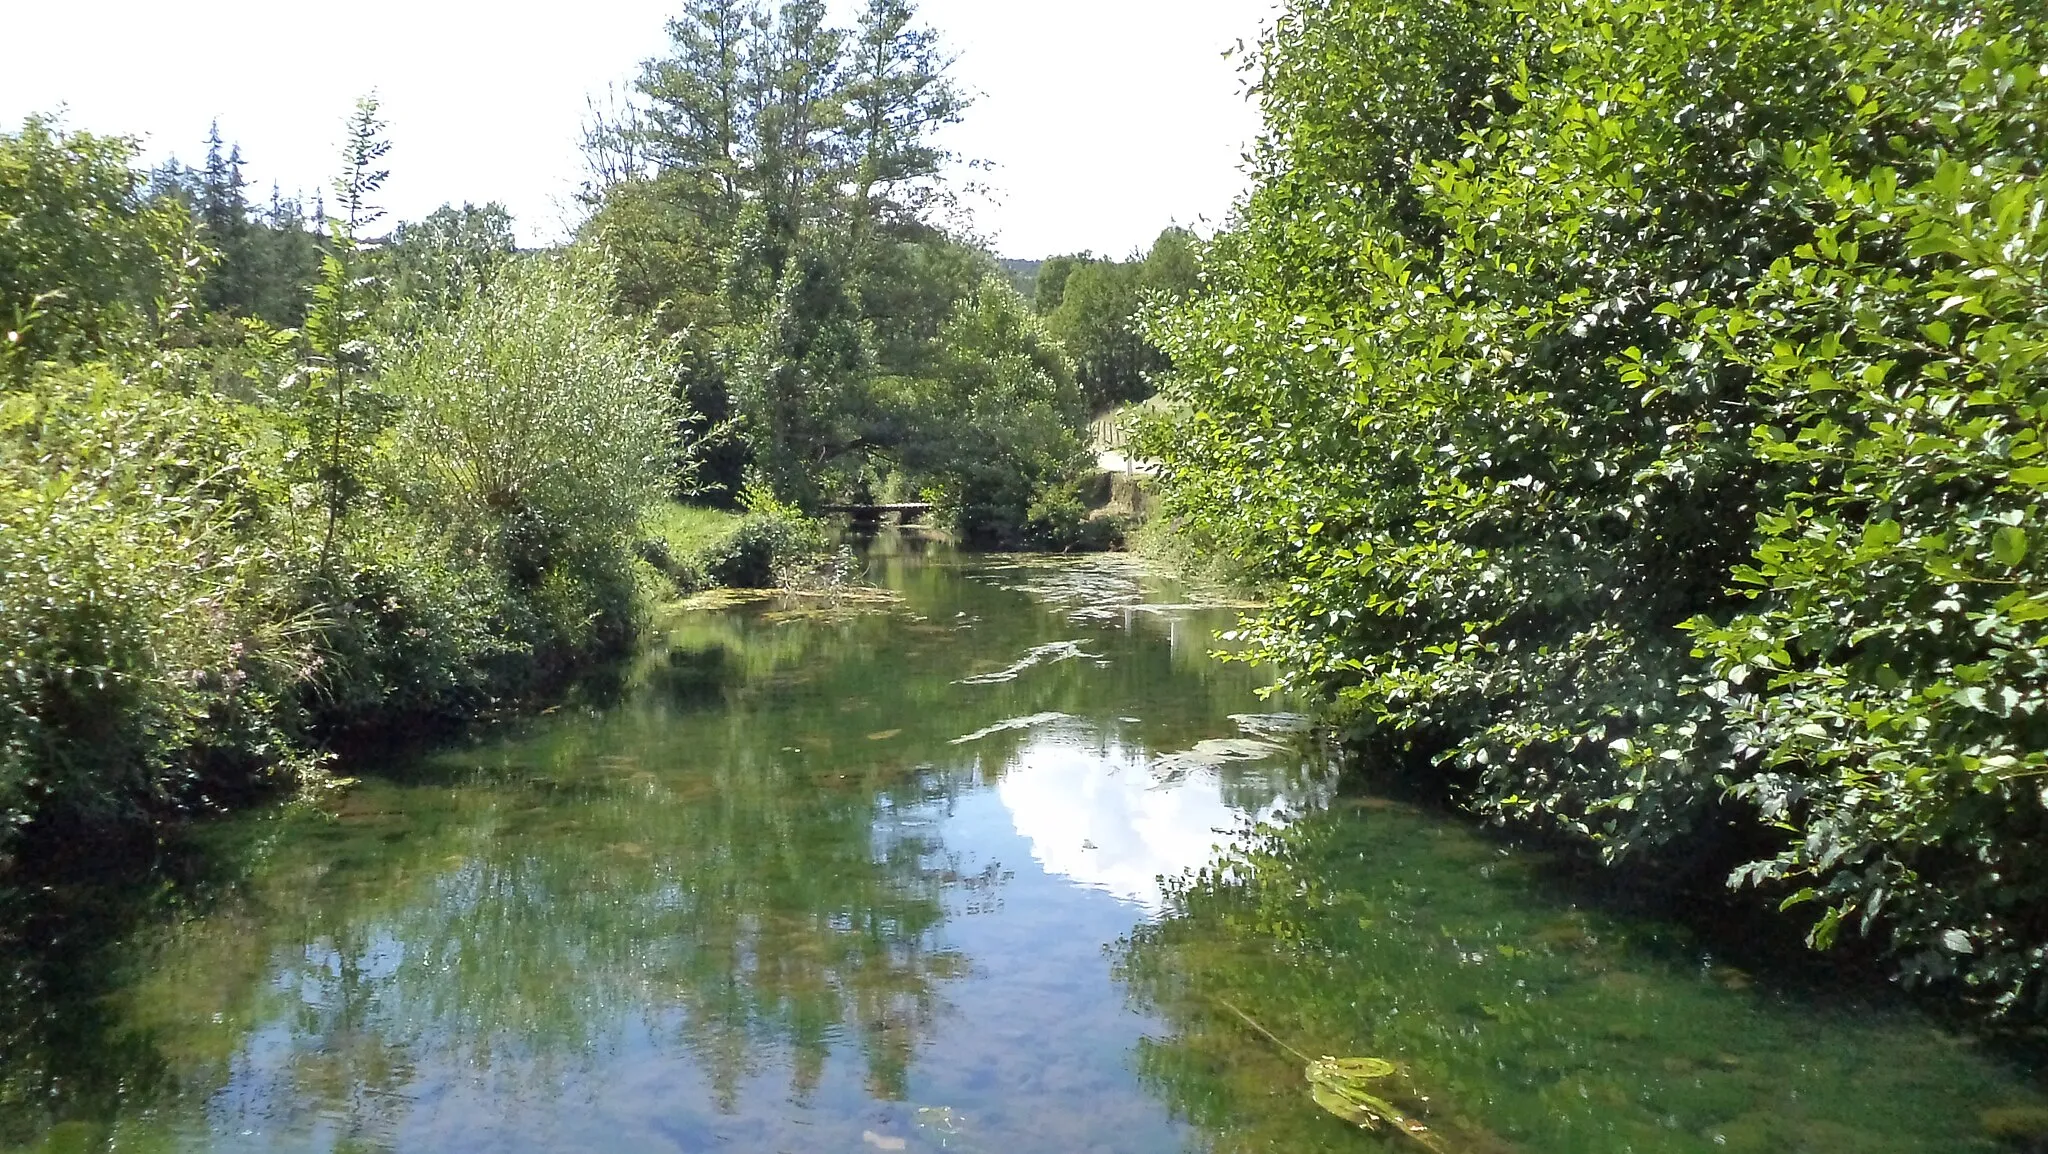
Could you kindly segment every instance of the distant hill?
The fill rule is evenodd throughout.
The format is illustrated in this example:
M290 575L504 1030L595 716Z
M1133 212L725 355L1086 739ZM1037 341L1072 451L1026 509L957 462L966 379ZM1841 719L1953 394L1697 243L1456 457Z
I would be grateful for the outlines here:
M1028 302L1034 298L1036 282L1043 261L1011 258L998 258L998 263L1019 293Z

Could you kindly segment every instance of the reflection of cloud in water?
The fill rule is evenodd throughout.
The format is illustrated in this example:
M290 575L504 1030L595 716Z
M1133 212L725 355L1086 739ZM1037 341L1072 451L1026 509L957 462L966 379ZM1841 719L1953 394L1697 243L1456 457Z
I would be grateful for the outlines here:
M1033 856L1046 871L1113 894L1155 913L1164 906L1160 875L1174 876L1212 862L1216 848L1252 820L1281 820L1289 811L1279 792L1256 812L1227 803L1220 772L1213 766L1187 772L1166 783L1153 776L1142 752L1110 743L1106 748L1066 727L1038 731L1013 757L996 788L1019 834L1031 841Z

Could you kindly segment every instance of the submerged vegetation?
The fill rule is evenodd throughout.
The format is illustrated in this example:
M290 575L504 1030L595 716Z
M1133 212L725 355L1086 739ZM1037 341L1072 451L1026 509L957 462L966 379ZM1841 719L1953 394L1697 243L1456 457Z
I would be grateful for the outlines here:
M1136 928L1114 951L1119 977L1167 1026L1138 1045L1137 1072L1179 1116L1215 1136L1212 1151L1419 1151L1430 1147L1382 1125L1377 1142L1361 1135L1355 1108L1391 1112L1427 1128L1429 1141L1460 1154L1706 1154L1800 1150L1844 1154L2028 1150L2039 1138L2020 1129L2043 1100L2036 1078L2011 1078L1995 1053L1967 1046L1831 971L1786 978L1742 968L1718 941L1545 860L1415 806L1357 798L1227 850L1215 865L1172 886L1164 916ZM1334 1080L1337 1097L1319 1110L1303 1066L1327 1055L1368 1055L1394 1067L1385 1077ZM1920 1044L1938 1047L1916 1059L1901 1059Z
M1923 1024L1826 987L1766 998L1691 931L1560 900L1540 857L1381 798L1338 797L1331 732L1356 771L1570 850L1574 885L1597 857L1691 900L1703 891L1822 950L1858 937L1900 977L2024 1029L2048 1011L2048 389L2048 17L2016 1L1291 0L1248 63L1266 118L1251 190L1213 240L1171 227L1144 254L998 262L964 224L940 135L970 104L910 0L868 0L838 29L824 0L682 0L665 52L587 126L583 217L563 243L524 251L501 204L388 223L379 202L393 146L373 98L347 120L339 176L322 200L248 201L240 153L213 127L203 168L139 168L137 144L36 116L0 138L0 909L162 838L170 820L300 789L326 800L268 815L224 918L181 964L235 973L226 991L169 970L139 987L171 1009L205 1049L198 1085L229 1085L268 984L335 988L388 1000L370 1020L308 994L283 1078L404 1087L403 1050L503 1054L605 1061L677 1024L731 1115L769 1039L801 1107L859 1096L825 1078L826 1057L851 1039L870 1098L907 1106L916 1056L981 963L944 935L958 905L992 914L1015 871L940 836L956 820L1100 891L1118 979L1166 1031L1136 1043L1139 1081L1222 1150L1888 1150L2037 1148L2039 1097L1984 1055L1944 1037L1946 1064L1871 1066ZM0 1146L60 1132L64 1074L127 977L65 972L63 944L16 974L89 991L79 1022L2 995L0 1053ZM968 550L1146 550L1243 593L1160 602L1120 558L958 561L841 546L821 512L921 514ZM637 694L617 710L571 710L471 757L323 795L338 757L568 703L574 680L600 671ZM1203 612L1249 613L1223 643L1325 716L1248 710L1257 673L1214 666ZM176 1064L138 1035L150 1077L78 1111L95 1143ZM1135 825L1122 859L1071 819L1099 796ZM1014 1050L960 1085L992 1102L1036 1053ZM936 1104L906 1112L950 1143L972 1119ZM988 951L1026 957L1048 936L1040 924ZM1925 1101L1954 1103L1982 1125L1931 1118ZM372 1018L390 1051L348 1049ZM1055 1075L1015 1101L1067 1095Z
M2034 1012L2048 1004L2048 755L2042 437L2048 25L2034 6L1987 0L1854 4L1785 0L1730 6L1627 0L1548 8L1506 1L1345 0L1289 5L1256 57L1267 128L1240 222L1205 251L1206 289L1153 328L1174 363L1172 418L1153 434L1168 475L1168 510L1274 590L1274 606L1250 630L1256 652L1331 701L1362 759L1436 784L1479 815L1566 835L1639 869L1717 873L1809 923L1816 947L1855 933L1885 944L1907 979L1946 984L1991 1010Z

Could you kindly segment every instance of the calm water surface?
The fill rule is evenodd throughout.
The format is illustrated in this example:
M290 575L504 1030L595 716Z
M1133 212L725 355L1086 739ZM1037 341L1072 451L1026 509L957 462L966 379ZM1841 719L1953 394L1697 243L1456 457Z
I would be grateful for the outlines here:
M373 774L327 801L210 828L190 879L93 918L52 919L0 965L0 1148L57 1151L928 1151L1423 1150L1407 1138L1363 1133L1317 1111L1289 1052L1384 1056L1402 1068L1386 1092L1435 1125L1438 1149L1491 1152L1927 1152L2014 1149L1996 1136L2048 1121L2038 1081L1905 1009L1784 992L1718 962L1675 929L1599 913L1528 857L1395 803L1335 798L1326 763L1248 669L1207 655L1234 614L1123 559L964 559L885 541L870 569L891 600L769 601L675 614L617 702L565 709L508 737Z

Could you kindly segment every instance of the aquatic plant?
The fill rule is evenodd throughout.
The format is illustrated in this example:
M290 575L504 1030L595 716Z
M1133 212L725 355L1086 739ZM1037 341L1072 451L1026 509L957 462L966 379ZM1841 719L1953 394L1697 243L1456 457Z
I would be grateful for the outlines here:
M1326 1057L1312 1059L1277 1036L1232 1002L1219 998L1215 1000L1265 1038L1306 1064L1304 1071L1312 1101L1328 1113L1367 1130L1388 1130L1407 1138L1434 1154L1449 1154L1439 1137L1427 1126L1406 1114L1378 1090L1377 1084L1396 1075L1397 1067L1391 1062L1377 1057Z

